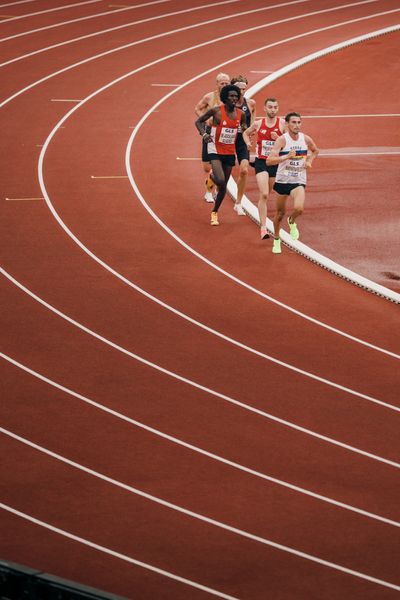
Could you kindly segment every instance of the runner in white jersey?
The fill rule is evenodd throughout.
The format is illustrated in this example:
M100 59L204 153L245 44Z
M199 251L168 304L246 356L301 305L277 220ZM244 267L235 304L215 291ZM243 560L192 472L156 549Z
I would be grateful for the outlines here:
M281 253L280 226L285 214L287 197L292 196L294 203L293 211L287 220L290 230L291 237L295 240L299 239L299 232L295 219L303 213L305 198L305 190L307 178L306 170L310 168L319 151L311 137L300 132L301 124L301 115L295 112L291 112L286 115L285 119L287 131L275 141L274 145L267 159L267 165L278 165L274 188L277 193L277 208L274 219L274 240L272 253Z

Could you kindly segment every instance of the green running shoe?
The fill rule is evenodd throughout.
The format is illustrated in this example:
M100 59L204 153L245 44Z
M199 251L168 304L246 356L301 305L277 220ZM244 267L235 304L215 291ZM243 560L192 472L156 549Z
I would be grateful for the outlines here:
M276 239L277 238L274 238L272 250L272 253L276 253L275 254L283 252L281 250L281 242L280 238Z
M290 218L289 216L287 220L288 226L289 224L291 238L294 240L298 240L300 236L299 231L295 222L290 222Z

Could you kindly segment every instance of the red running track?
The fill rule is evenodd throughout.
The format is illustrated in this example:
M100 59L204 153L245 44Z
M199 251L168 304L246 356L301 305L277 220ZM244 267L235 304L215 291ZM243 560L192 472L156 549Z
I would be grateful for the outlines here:
M164 2L28 34L32 30L110 10L105 1L1 23L2 38L25 33L4 42L2 126L4 199L2 244L3 348L2 380L8 393L2 405L3 497L1 554L6 558L132 598L185 598L210 597L298 599L395 598L400 591L395 556L398 539L398 327L398 307L352 286L287 250L278 260L256 239L254 224L234 217L229 198L223 203L221 228L209 230L207 205L202 204L202 178L199 161L176 161L176 157L198 157L199 146L193 127L193 105L209 86L218 70L249 73L252 84L267 62L275 68L336 42L397 23L395 2L356 3L339 9L340 3L311 1L269 8L259 2L219 4ZM176 14L64 44L67 40L171 12ZM21 14L48 9L47 2L11 7ZM159 100L161 104L134 130L139 121ZM124 163L127 151L132 175L129 181ZM226 16L215 25L197 23ZM176 89L156 85L189 83Z

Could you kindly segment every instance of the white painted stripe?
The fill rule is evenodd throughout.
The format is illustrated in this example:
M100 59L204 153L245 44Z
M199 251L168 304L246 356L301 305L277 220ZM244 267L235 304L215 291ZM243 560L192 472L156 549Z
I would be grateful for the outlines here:
M375 350L382 352L395 358L400 358L400 356L389 351L359 339L321 322L298 311L284 304L252 287L228 273L192 249L176 236L171 231L167 229L170 234L174 236L185 247L208 264L244 287L272 302L307 320L354 341ZM138 291L169 309L183 317L183 314L148 294L143 290L125 278L124 278L96 256L77 239L61 220L48 198L48 205L53 214L63 228L85 252L105 268ZM172 57L179 55L195 48L202 47L210 42L204 42L204 43L179 51L150 63L132 71L113 81L94 92L82 101L82 104L86 102L101 92L127 77L144 69L164 61ZM180 87L183 87L194 81L204 75L228 63L222 63L214 67L190 80ZM61 128L61 124L57 124L46 140L46 144L43 150L45 152L48 145L57 128ZM310 35L316 31L318 32L322 31L319 29L284 40L284 42L303 37L303 35ZM159 100L154 107L150 108L146 113L145 118L153 112L156 112L155 108L161 104L162 100ZM80 105L79 105L68 112L59 123L63 123ZM44 154L40 154L39 165L40 178L42 179L42 163ZM8 102L21 93L27 90L28 88L25 89L4 101L3 104ZM348 20L343 23L323 28L323 30L334 28L342 24L347 24ZM270 45L249 52L246 54L253 54L270 46ZM164 99L175 93L175 90L166 95ZM30 86L31 88L44 80L41 80ZM136 127L134 133L143 121L143 119ZM67 68L71 68L82 63L78 63ZM277 42L271 45L278 45L282 42ZM337 10L338 6L332 9L327 10ZM364 20L364 17L355 21ZM232 36L223 36L224 39ZM166 229L165 224L161 225ZM223 38L217 38L218 41ZM240 55L239 58L246 55ZM132 137L130 143L134 140ZM367 4L371 1L367 0ZM238 35L236 33L230 35ZM192 322L199 323L192 320ZM365 2L361 2L363 5ZM315 13L309 13L313 15ZM369 16L365 18L371 18ZM54 74L48 77L54 76ZM187 316L184 317L189 319ZM343 5L347 7L348 5ZM349 21L353 22L354 20ZM129 157L128 162L129 165Z
M50 210L57 221L64 230L77 244L85 252L110 272L123 281L141 293L150 298L149 294L136 286L102 261L87 248L80 241L67 227L55 210L47 193L43 175L43 162L47 148L60 125L66 121L74 111L104 90L127 77L127 73L95 91L65 115L53 129L46 140L39 157L38 168L38 175L41 189ZM400 408L356 391L301 369L260 352L207 327L156 299L156 302L213 334L243 349L296 372L340 390L393 410L400 412ZM197 256L220 271L227 275L227 273L203 257L186 244L168 228L154 213L147 204L137 187L132 175L129 161L131 144L142 124L152 112L156 108L177 90L173 90L148 110L133 132L128 143L125 162L130 181L139 199L156 221L176 239ZM174 53L156 61L160 62L189 50L185 49ZM129 76L156 63L153 62L131 71ZM194 80L202 76L198 74L196 77L181 85L178 90L184 87ZM209 45L209 41L200 45ZM279 41L273 45L279 45ZM300 34L297 38L305 34ZM247 54L256 52L252 51Z
M235 400L199 384L178 374L168 370L137 355L98 334L60 311L36 295L25 287L2 268L0 266L0 272L15 285L24 292L48 309L78 328L120 352L158 371L193 387L247 409L255 413L267 416L267 414L257 409L248 406ZM268 417L279 422L287 424L287 422L268 415ZM387 462L397 467L397 463L383 459L379 459L383 462ZM386 405L396 411L400 413L400 409L391 405ZM330 439L323 436L317 436L323 439ZM377 458L376 456L368 454L368 456ZM307 431L303 427L301 431ZM352 393L358 395L357 391ZM351 447L346 445L347 449Z
M342 266L317 252L301 242L292 240L290 236L283 230L281 230L281 237L285 244L304 256L339 276L365 289L396 303L400 303L400 294L366 278L355 272ZM333 45L303 57L283 67L267 77L262 79L246 91L246 96L250 97L254 95L269 84L290 72L314 60L352 45L390 33L395 32L400 30L400 25L394 25L394 26L383 28ZM242 206L251 216L255 220L259 223L258 218L258 212L252 202L246 196L242 200ZM235 198L236 196L237 187L232 177L228 184L228 189ZM267 218L267 227L272 233L273 229L273 224L271 220Z
M0 508L61 535L121 559L138 565L202 590L223 598L227 598L231 600L232 596L227 596L214 590L159 569L137 560L126 556L94 543L46 523L13 508L3 503L0 503ZM265 540L265 544L273 548L316 563L335 570L345 573L381 586L400 591L400 587L396 585L337 564L297 550L293 548L269 540Z
M44 77L21 89L1 102L0 107L1 108L16 98L33 88L61 74L97 59L134 46L143 43L196 27L214 23L221 19L214 19L202 23L169 31L164 33L148 37L114 48L77 62L52 73ZM109 84L111 85L139 71L184 53L206 46L210 44L243 34L262 27L267 27L293 20L293 18L288 19L275 22L226 35L182 50L152 62L144 66L129 72L120 78ZM294 18L302 18L319 14L319 12L327 12L344 7L354 6L351 4L315 12L307 13ZM310 0L293 0L295 1L270 6L269 9L290 5ZM379 0L362 0L354 5L367 4L375 2ZM314 31L287 39L287 41L308 35L321 30L314 30ZM247 53L244 56L255 53L266 48L264 45L263 47ZM204 75L209 73L214 69L210 69L202 74ZM363 20L371 17L363 17L355 20ZM328 28L340 26L341 24L328 27ZM400 8L396 10L387 12L397 12ZM274 44L278 46L281 42ZM227 62L220 64L225 65ZM342 24L349 23L348 21Z
M0 9L2 9L6 7L32 2L36 1L38 0L19 0L17 1L8 3L0 5Z
M42 197L34 197L16 198L10 198L6 197L5 200L8 201L31 201L44 200L44 198Z
M225 0L221 2L216 2L179 11L172 12L135 21L96 32L61 42L14 58L0 64L1 67L34 55L62 46L79 41L132 26L187 13L193 12L226 4L232 4L240 0ZM230 15L196 23L192 25L165 32L144 40L158 38L173 34L175 32L179 32L212 24L229 19L240 17L251 13L269 10L275 6L272 6L236 13ZM0 42L6 41L10 39L52 27L64 25L67 21L58 25L47 26L40 29L13 35L6 38L0 39ZM276 6L285 6L309 1L311 0L292 0ZM110 15L109 11L105 13L100 13L100 15ZM73 20L75 21L93 17L83 17L85 18Z
M14 433L4 428L0 427L0 432L9 437L52 458L112 485L144 498L155 503L211 525L248 539L267 545L269 540L257 535L195 512L148 493L142 490L105 475L88 467L67 458ZM394 521L384 520L388 524L400 528L400 523ZM382 520L379 516L377 520Z
M105 547L73 534L64 530L37 519L10 506L0 502L0 507L4 510L28 521L67 538L101 552L127 562L151 571L189 586L203 591L215 596L229 600L239 600L238 598L219 592L213 589L193 581L174 574L170 572L148 564Z
M156 429L96 402L61 385L32 370L4 354L0 354L3 359L11 363L17 367L49 385L81 401L136 427L179 446L243 472L269 482L333 505L359 514L371 518L381 521L390 525L399 526L399 524L395 521L317 493L250 468L203 449ZM351 451L400 469L400 464L376 456L317 434L278 418L272 417L262 411L250 407L228 398L229 402L262 416L266 417L295 429ZM211 391L210 395L221 396Z
M21 32L4 38L0 38L0 42L4 42L13 39L59 27L104 16L114 15L127 10L132 10L156 4L161 4L172 0L154 0L154 1L141 4L118 10L101 12L85 16L56 23L27 31ZM11 60L3 64L10 64L8 63L23 58L40 52L44 50L38 50L38 51L30 53L18 58ZM135 22L110 29L103 31L110 31L134 24ZM48 47L49 48L57 47L65 44L63 43ZM76 40L81 39L92 36L81 36L80 38L76 38ZM235 2L239 0L225 0L228 2ZM99 34L103 33L101 30ZM91 35L96 35L95 33ZM64 43L69 43L68 41ZM140 23L141 21L136 22Z
M23 15L17 16L7 20L6 22L14 21L30 17L44 14L76 7L82 6L87 4L91 4L100 2L103 0L87 0L80 2L62 6L50 9L48 9L32 13L28 13Z

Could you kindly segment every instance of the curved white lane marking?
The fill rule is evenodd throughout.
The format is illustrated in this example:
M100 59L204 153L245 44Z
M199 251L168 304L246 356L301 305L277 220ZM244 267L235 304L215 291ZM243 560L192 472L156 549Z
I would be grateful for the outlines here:
M68 117L84 103L101 92L122 79L150 65L146 65L121 77L97 90L68 112L52 131L45 143L39 159L39 177L40 183L45 195L47 203L55 218L72 239L92 258L116 276L135 289L149 298L186 319L206 329L211 333L221 336L226 340L235 343L239 343L203 325L155 298L122 276L97 257L80 242L65 225L56 212L46 192L43 177L43 161L46 150L52 138L57 130ZM201 258L206 262L221 272L250 290L304 318L352 340L396 358L400 358L400 356L359 339L344 333L337 329L324 324L293 309L260 292L224 271L191 249L191 251ZM129 165L129 156L130 150L128 145L127 154L128 156L127 160ZM155 62L160 62L170 57L165 57ZM187 82L177 89L180 89L190 82ZM134 141L132 136L130 142ZM339 26L335 25L327 28ZM148 115L153 109L146 114ZM303 37L301 35L295 37ZM203 74L195 78L201 77ZM256 52L252 51L249 54ZM310 35L308 33L303 35ZM139 197L139 190L137 192ZM175 52L172 56L176 55Z
M337 507L352 511L364 516L375 519L394 526L400 526L400 524L393 520L342 502L310 490L271 476L191 444L131 418L102 404L96 402L53 381L21 364L6 355L0 354L3 359L47 384L73 397L114 417L160 438L213 460L255 477L324 502L331 504ZM400 464L388 460L325 437L282 420L272 417L272 420L280 423L333 444L380 462L399 468ZM270 418L268 414L261 411L249 411ZM234 405L246 406L233 400Z
M95 549L151 570L181 582L224 598L232 599L232 597L219 593L214 590L180 577L147 564L94 543L37 519L10 506L0 502L0 508L5 510L22 518L75 541L82 543ZM400 591L400 587L396 585L348 568L300 551L290 547L265 539L264 543L273 548L319 564L324 566L359 578L385 587Z
M31 34L41 32L48 30L83 21L85 21L104 16L108 16L136 9L172 1L170 0L156 0L133 6L129 6L112 11L108 11L57 23L16 34L0 39L0 43ZM165 17L201 9L201 6L190 9L163 14L153 17L127 23L75 38L29 53L11 60L1 66L5 65L42 52L80 40L85 39L124 28L154 20L165 18ZM238 2L240 0L225 0L214 4L216 5ZM204 8L214 5L203 5Z
M400 303L400 294L365 277L339 264L299 241L293 241L286 231L282 230L282 238L287 246L333 273L365 289L396 303ZM354 45L378 36L400 30L400 24L374 32L355 37L347 41L338 43L312 53L292 62L260 80L246 91L246 96L251 97L271 83L296 69L317 59L340 50L349 46ZM259 223L258 211L256 207L245 195L241 203L253 220ZM237 187L232 177L228 185L228 191L235 199L237 194ZM273 232L273 222L268 218L267 223L268 229ZM347 152L340 155L352 155ZM328 154L320 153L321 157ZM327 118L326 114L321 118ZM383 154L391 154L389 151Z
M22 4L34 2L39 1L37 0L17 0L17 1L4 4L0 5L0 9L2 9L6 7Z
M13 17L4 20L0 22L0 25L4 23L9 23L9 22L23 19L34 16L41 15L46 13L50 13L76 7L79 7L88 4L92 4L97 3L103 0L85 0L80 2L44 10Z
M369 396L364 395L339 385L314 375L298 369L297 368L272 358L251 349L255 353L281 365L296 371L302 374L337 388L341 390L376 403L396 411L400 410L399 408L376 399ZM41 153L39 163L39 176L41 183L44 189L44 184L42 176L42 162L45 151L50 140L55 131L59 128L62 122L72 113L74 109L67 114L62 121L60 121L56 128L49 137ZM88 101L92 97L96 95L102 91L116 82L114 81L87 97L84 101L75 107L75 109L82 105L83 103ZM121 80L133 73L131 72L128 74L126 74L115 81ZM344 23L340 23L333 26L329 26L328 29L342 25ZM148 65L135 70L134 73L147 67ZM160 60L165 60L170 57L165 57L162 59L158 59L157 63L162 61ZM176 54L180 54L185 51L180 51L170 56L175 56ZM248 53L248 55L260 50L258 48L256 51L252 51ZM308 35L311 33L315 33L313 31L302 35ZM46 192L47 199L49 203L49 200ZM303 36L295 36L295 38ZM276 45L277 45L281 42L277 42ZM335 11L336 9L339 7L335 7ZM355 20L351 20L352 23ZM207 45L210 42L206 42ZM51 202L50 206L52 210ZM189 84L187 82L185 85ZM359 19L363 20L364 18ZM371 18L370 16L367 18ZM325 30L326 28L322 28ZM197 78L201 76L197 76ZM188 51L188 49L185 50ZM66 315L63 316L66 317Z
M166 369L122 347L78 322L54 307L36 295L13 277L2 268L0 268L0 272L17 287L52 312L56 314L78 328L122 353L154 369L191 386L226 400L228 400L244 407L245 405L237 402L226 396L199 384L176 373ZM390 404L385 403L376 399L359 393L353 390L343 389L337 384L329 383L335 388L340 390L390 409L396 412L400 412L400 408ZM262 415L262 412L255 409L250 410ZM309 373L307 376L313 378Z
M69 539L89 547L95 550L151 571L189 586L203 591L226 600L240 600L237 598L217 591L211 588L172 573L128 556L98 544L47 523L20 511L4 503L0 503L0 508L23 519L35 524ZM386 587L390 586L392 584L387 584ZM373 580L373 578L368 579Z
M264 544L268 544L268 540L260 536L227 524L218 520L193 511L184 507L168 501L154 495L110 477L48 449L8 430L4 428L0 427L0 432L4 435L52 458L85 473L138 496L155 503L211 525L242 537ZM388 523L400 528L400 523L393 521Z
M238 2L241 0L224 0L221 1L163 14L135 21L130 22L67 40L29 53L10 60L0 65L3 66L46 51L65 45L107 33L116 31L136 25L166 18L167 17L179 15L200 10ZM29 33L36 33L47 29L61 26L79 21L90 19L119 12L138 8L139 5L117 10L110 13L110 11L76 19L37 29L0 39L0 42L2 42L26 35ZM264 7L264 8L257 9L240 13L233 13L227 17L222 17L189 26L189 28L199 27L206 23L213 23L222 20L269 9ZM156 0L158 1L145 4L139 6L145 6L171 0ZM292 0L292 4L311 1L309 0ZM282 6L286 6L285 2Z
M146 42L179 32L185 31L192 26L181 28L160 34L152 36L102 52L86 59L79 61L50 74L26 86L4 100L0 104L0 108L4 106L19 96L40 84L67 71L97 59L134 46ZM198 48L204 47L210 44L227 39L262 28L277 24L281 24L287 21L341 9L340 8L368 4L379 0L362 0L357 2L319 11L315 11L311 13L306 13L297 17L285 19L280 21L251 28L210 40L185 49L153 62L150 66L179 55ZM268 8L276 8L282 6L281 3L276 5L272 5ZM128 77L136 71L132 71L121 78ZM397 9L393 11L386 11L387 12L397 12ZM113 82L114 83L120 80L119 79Z

